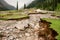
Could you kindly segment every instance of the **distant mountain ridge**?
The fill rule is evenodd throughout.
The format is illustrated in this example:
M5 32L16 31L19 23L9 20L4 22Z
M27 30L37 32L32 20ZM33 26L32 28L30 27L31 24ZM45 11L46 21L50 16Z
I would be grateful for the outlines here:
M16 8L10 5L3 0L0 0L0 10L6 10L13 9L11 10L15 9L16 9Z

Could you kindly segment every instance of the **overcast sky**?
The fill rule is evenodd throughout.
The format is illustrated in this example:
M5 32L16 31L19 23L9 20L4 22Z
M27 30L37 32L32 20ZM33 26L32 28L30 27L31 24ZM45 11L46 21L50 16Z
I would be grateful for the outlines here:
M5 0L7 3L15 7L16 7L17 3L17 1L18 1L19 8L23 7L25 3L27 5L33 1L34 0L9 0Z

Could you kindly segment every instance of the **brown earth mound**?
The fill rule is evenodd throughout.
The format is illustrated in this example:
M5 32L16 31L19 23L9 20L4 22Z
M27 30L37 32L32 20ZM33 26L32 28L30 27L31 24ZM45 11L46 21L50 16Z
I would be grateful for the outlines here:
M51 28L49 28L51 23L44 20L42 20L39 22L40 28L39 29L38 36L39 40L56 40L56 38L55 38L58 34L56 31Z

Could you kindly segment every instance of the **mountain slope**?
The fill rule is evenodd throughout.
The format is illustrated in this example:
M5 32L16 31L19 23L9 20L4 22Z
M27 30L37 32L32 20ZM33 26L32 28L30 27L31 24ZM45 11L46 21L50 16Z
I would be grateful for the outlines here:
M27 8L38 8L48 10L55 10L57 6L57 0L36 0L34 1L30 4L29 4Z
M5 2L7 1L1 0L0 1L0 10L11 10L16 9L16 8L12 6L7 3Z

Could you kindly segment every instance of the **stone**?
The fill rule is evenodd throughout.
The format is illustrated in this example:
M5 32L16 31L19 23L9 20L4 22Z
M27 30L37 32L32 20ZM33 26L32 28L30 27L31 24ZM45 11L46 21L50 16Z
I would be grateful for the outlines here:
M35 40L35 37L33 36L29 36L31 37L27 37L26 40Z
M25 33L25 37L26 35L27 37L31 35L29 33Z
M35 27L33 28L36 30L38 30L40 26L39 27L39 23L36 23Z
M2 40L7 40L7 37L3 37Z
M24 36L20 35L18 36L22 37Z
M28 20L21 20L23 21L18 21L15 25L15 26L17 29L21 29L24 30L24 27L28 27Z
M13 40L13 36L9 36L8 39L9 40Z
M18 40L20 39L15 39Z

